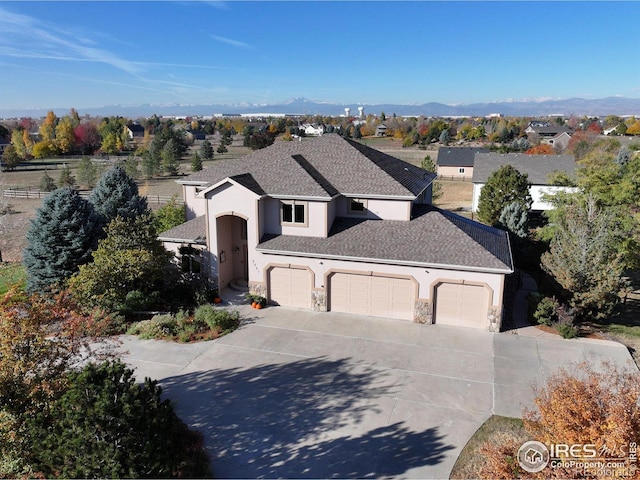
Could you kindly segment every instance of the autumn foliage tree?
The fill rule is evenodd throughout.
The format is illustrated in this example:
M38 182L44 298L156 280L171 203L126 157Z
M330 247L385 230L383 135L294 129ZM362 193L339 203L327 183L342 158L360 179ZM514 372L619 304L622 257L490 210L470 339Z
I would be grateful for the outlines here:
M525 154L536 155L553 155L556 153L551 145L547 144L540 144L530 148L524 152Z
M545 444L594 445L604 458L621 458L621 466L612 468L612 478L640 478L640 469L628 468L633 462L629 455L629 445L638 440L640 433L640 376L631 369L626 370L608 363L596 366L585 363L564 369L560 369L550 377L544 386L534 388L535 409L524 409L524 428L531 438ZM520 469L516 458L517 452L522 443L512 436L505 435L490 444L485 444L482 449L486 461L479 471L479 478L509 479L514 478L598 478L596 474L588 475L576 468L548 467L537 473L529 473Z
M0 299L0 477L13 478L21 476L30 476L34 473L26 459L31 449L40 439L31 436L26 425L27 420L39 412L46 412L51 404L68 385L67 371L91 355L97 336L104 332L109 321L107 317L78 315L74 304L67 293L61 293L53 297L27 296L16 288ZM50 340L55 331L55 341Z

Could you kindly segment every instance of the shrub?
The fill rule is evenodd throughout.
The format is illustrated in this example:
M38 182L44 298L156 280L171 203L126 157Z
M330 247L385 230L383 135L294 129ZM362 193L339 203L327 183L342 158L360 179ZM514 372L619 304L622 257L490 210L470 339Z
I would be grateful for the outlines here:
M218 329L223 332L229 330L237 328L240 321L240 317L238 311L231 311L216 309L210 305L203 305L198 307L194 313L194 323L203 322L211 329Z
M555 327L559 334L565 339L570 339L578 337L578 329L574 326L570 324L562 323L558 323Z
M529 323L533 324L537 323L536 319L534 315L540 302L545 296L538 292L530 292L527 297L528 305L527 316Z
M534 318L537 323L550 326L558 321L558 315L557 311L559 307L559 304L555 298L545 297L539 301L537 306L533 315Z
M150 319L133 323L127 331L128 334L133 335L137 335L143 339L158 339L169 336L175 335L177 330L177 322L175 316L171 314L165 314L161 315L156 315Z

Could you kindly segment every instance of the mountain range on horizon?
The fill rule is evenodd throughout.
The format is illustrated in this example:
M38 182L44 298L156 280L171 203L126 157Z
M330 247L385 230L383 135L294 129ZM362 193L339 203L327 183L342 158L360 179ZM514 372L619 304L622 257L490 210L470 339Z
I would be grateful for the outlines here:
M346 104L315 101L304 98L294 98L273 104L213 104L191 105L167 104L112 105L90 108L76 108L81 115L100 116L108 116L117 115L129 118L149 117L154 114L161 116L203 116L219 114L274 114L338 116L345 114L345 109L349 107L351 116L358 115L358 107L364 107L364 115L371 114L379 115L382 111L388 116L395 114L401 116L461 117L484 116L495 114L518 117L528 116L571 115L582 116L631 115L640 116L640 98L608 97L600 99L590 99L576 98L534 101L509 101L450 105L434 102L419 104L366 104L358 103ZM65 115L74 106L30 109L5 109L0 106L0 118L44 117L50 109L60 116Z

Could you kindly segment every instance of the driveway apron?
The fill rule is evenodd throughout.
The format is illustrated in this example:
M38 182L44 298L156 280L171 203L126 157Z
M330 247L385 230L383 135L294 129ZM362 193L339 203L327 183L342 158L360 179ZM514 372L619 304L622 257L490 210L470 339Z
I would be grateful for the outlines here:
M151 377L159 380L165 395L172 400L181 419L204 434L216 478L448 478L457 456L478 427L492 414L521 417L522 406L532 406L532 384L539 384L560 367L569 367L572 362L607 360L633 369L630 355L622 345L611 342L537 337L434 325L422 325L396 320L274 307L258 312L245 308L246 319L238 330L215 341L195 344L180 344L123 337L123 359L136 370L138 378Z

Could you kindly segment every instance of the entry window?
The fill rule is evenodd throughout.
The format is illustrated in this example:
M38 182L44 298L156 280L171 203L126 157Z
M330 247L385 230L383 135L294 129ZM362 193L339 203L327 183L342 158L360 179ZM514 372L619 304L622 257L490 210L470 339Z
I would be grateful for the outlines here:
M464 174L465 173L465 169L466 168L463 167L459 168L459 172L460 174Z
M281 201L281 223L285 224L303 226L307 224L307 202L293 201Z
M366 204L366 200L356 199L350 199L349 209L349 213L358 215L362 215L366 214L366 210L367 206Z

